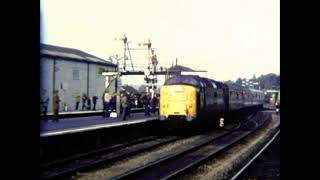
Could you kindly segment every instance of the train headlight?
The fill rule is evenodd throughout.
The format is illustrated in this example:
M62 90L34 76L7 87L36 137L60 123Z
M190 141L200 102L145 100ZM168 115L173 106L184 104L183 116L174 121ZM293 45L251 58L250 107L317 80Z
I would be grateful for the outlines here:
M224 126L224 118L220 118L219 121L219 126L222 127Z

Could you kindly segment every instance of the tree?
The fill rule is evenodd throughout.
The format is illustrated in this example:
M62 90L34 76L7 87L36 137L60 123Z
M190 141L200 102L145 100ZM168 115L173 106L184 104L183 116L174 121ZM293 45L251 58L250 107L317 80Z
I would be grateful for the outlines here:
M242 79L240 78L238 78L235 83L239 85L242 85Z
M280 76L279 76L275 74L271 73L266 75L262 75L256 80L258 80L260 84L262 89L279 89L280 87Z
M254 82L258 82L262 90L263 89L280 89L280 75L279 75L272 73L268 73L270 74L262 75L259 77L257 79L255 74L254 74L252 79L250 79ZM247 80L245 78L241 79L242 78L238 78L235 83L239 85L242 85L242 82Z

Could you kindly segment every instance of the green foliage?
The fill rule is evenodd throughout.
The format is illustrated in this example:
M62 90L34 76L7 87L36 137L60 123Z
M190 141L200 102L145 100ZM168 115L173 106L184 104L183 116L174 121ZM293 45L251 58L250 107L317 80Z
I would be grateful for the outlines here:
M268 73L270 74L262 75L261 76L257 78L256 79L255 74L252 79L249 80L252 80L254 82L258 82L260 86L261 89L270 89L279 90L280 88L280 75L277 75L273 73ZM245 78L238 78L235 83L239 85L243 84L242 83L242 81L245 81Z
M258 82L260 82L260 85L262 89L274 89L279 90L280 88L280 75L276 75L276 74L271 73L266 75L261 75L261 76L257 78Z

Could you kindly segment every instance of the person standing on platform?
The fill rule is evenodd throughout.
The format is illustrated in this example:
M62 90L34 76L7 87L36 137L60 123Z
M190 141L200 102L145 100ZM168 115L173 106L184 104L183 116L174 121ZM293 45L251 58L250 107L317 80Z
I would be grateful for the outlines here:
M41 114L43 114L44 121L47 121L47 112L49 100L49 98L47 94L46 90L43 90L41 96L40 102L41 110Z
M87 97L85 93L84 93L82 97L82 110L85 110L86 108L86 103Z
M102 98L102 106L103 108L102 112L102 116L105 117L105 100L104 99L106 98L104 98L106 91L106 89L103 93Z
M111 111L114 112L116 111L116 105L117 97L116 93L114 94L113 95L111 100L110 107Z
M54 90L53 99L53 107L52 105L53 109L53 116L52 121L55 122L59 122L58 116L59 114L59 106L60 108L59 104L61 100L60 99L58 92L58 90L56 90L55 92Z
M136 94L134 97L134 100L135 108L138 108L138 98Z
M91 97L89 96L87 96L87 110L91 110Z
M126 120L126 118L128 114L129 105L128 104L128 98L126 92L122 92L124 93L121 93L120 102L121 102L122 110L122 120Z
M142 101L144 104L145 112L145 116L150 116L150 102L151 98L150 100L150 94L148 93L144 96L143 97Z
M96 108L96 104L98 97L97 96L93 96L92 98L93 102L93 109L95 112Z
M134 104L133 100L134 102L133 97L134 96L130 93L128 93L127 96L127 103L128 101L127 106L128 104L127 111L127 115L130 119L131 117L131 108L132 108Z
M156 107L158 103L158 100L156 95L155 94L151 101L152 113L155 114L156 112Z
M80 95L76 96L75 100L76 98L76 105L75 110L78 110L79 108L80 101L81 97L79 96Z
M110 114L109 113L110 105L112 98L111 94L110 93L107 89L104 94L103 100L104 102L104 111L103 116L104 118L108 118Z

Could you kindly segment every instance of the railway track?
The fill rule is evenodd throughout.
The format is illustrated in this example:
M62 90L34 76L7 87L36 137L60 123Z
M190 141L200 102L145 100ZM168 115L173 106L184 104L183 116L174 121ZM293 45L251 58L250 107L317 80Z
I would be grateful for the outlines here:
M242 176L242 174L249 168L251 164L255 162L255 161L272 143L279 135L280 133L280 128L275 134L266 144L251 160L247 163L236 173L235 174L231 179L233 180L237 179L237 178Z
M126 172L110 178L113 179L175 179L185 172L210 159L245 138L256 130L260 128L264 123L254 129L249 130L235 129L221 133L217 136L213 136L209 133L207 137L188 145L180 150L167 155L161 158L134 169L129 170Z
M228 148L245 138L263 125L266 121L262 121L259 126L257 123L255 128L246 128L246 126L240 126L240 124L228 129L222 129L218 133L214 131L203 135L204 137L193 142L184 145L180 148L167 153L160 157L157 157L148 162L147 161L142 165L136 165L117 173L111 173L112 175L107 179L173 179L204 162L219 154ZM124 144L122 144L78 155L44 164L41 167L43 172L40 176L40 179L54 179L66 177L69 177L77 172L81 172L84 170L89 170L103 164L107 164L153 149L162 145L169 144L188 137L174 136L170 136L162 137L153 136L149 137L143 138Z
M40 164L40 169L42 170L42 174L40 175L40 179L54 179L61 178L72 175L74 173L86 169L92 168L96 166L107 162L111 162L128 157L129 156L137 154L150 149L155 148L164 144L176 141L183 137L174 136L160 137L153 136L149 137L143 138L124 144L117 145L93 151L87 153L79 154L66 158L46 163Z
M240 137L248 134L248 132L226 132L217 137L202 139L201 142L197 141L198 142L188 146L188 148L182 150L168 155L162 158L140 167L136 169L131 170L125 173L111 178L112 179L166 179L175 177L181 173L194 166L216 153L220 151L225 148L224 144L217 146L214 145L214 143L229 143L227 139L228 139L229 135Z

